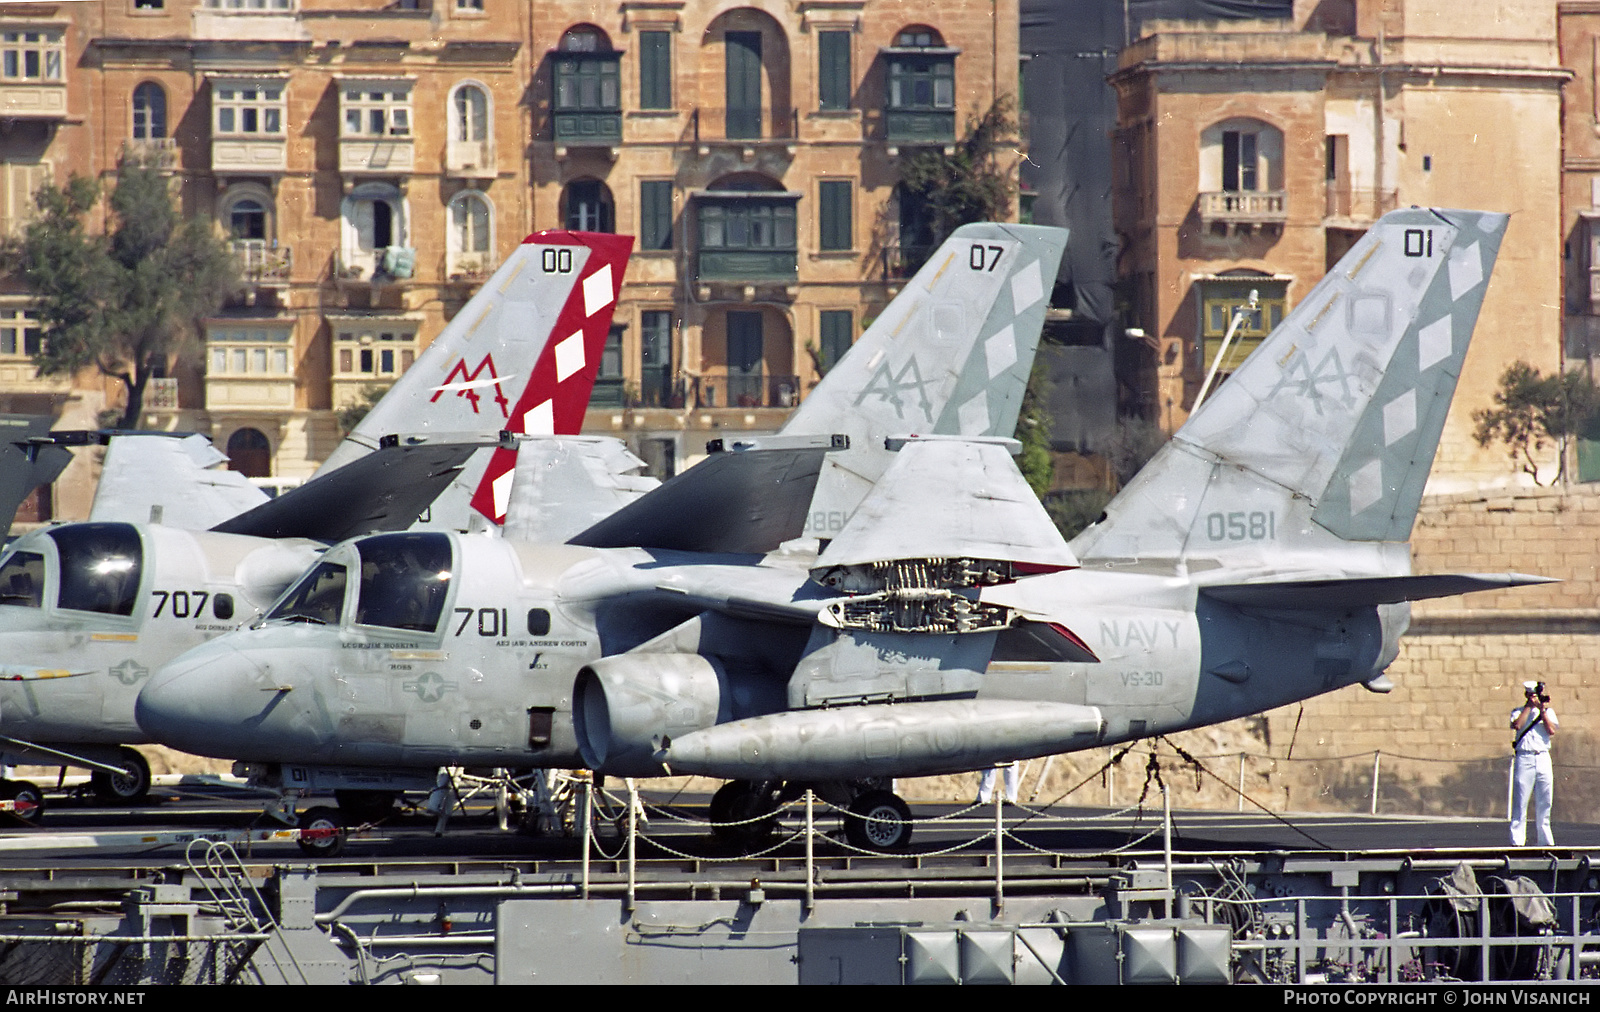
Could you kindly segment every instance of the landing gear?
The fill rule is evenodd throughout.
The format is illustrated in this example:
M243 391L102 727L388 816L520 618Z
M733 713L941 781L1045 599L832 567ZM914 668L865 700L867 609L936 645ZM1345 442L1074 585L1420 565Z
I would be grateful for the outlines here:
M761 846L773 835L777 827L776 811L778 803L779 784L768 781L730 781L715 793L710 803L710 813L713 835L720 840L748 850Z
M117 749L117 757L112 764L122 767L124 772L114 773L102 770L95 770L91 773L90 782L91 788L97 800L105 804L137 805L147 800L151 781L151 775L148 763L138 751L125 745Z
M912 832L911 813L905 802L892 792L885 790L871 790L858 795L850 805L845 818L845 832L847 843L864 850L887 851L903 849L908 845Z
M318 806L299 814L298 824L301 834L298 844L303 853L312 857L332 858L342 852L346 838L345 823L338 810L330 807Z
M36 785L27 781L0 781L0 798L12 802L14 806L10 814L19 821L29 825L37 825L42 818L44 810L44 798L42 790Z

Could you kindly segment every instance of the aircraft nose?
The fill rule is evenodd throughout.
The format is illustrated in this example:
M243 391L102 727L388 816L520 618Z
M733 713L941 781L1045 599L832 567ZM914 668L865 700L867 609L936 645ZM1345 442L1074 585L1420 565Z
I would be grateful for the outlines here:
M267 685L267 671L245 653L226 645L209 644L185 654L158 670L141 691L136 702L135 716L142 729L155 740L185 751L224 758L244 758L255 730L271 707L286 693Z

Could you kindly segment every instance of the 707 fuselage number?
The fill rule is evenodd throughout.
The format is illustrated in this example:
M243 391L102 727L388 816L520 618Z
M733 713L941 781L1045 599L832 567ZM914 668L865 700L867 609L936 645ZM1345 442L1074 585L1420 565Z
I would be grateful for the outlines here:
M1206 520L1208 539L1215 542L1224 541L1236 542L1274 540L1276 536L1276 519L1274 511L1239 511L1227 513L1217 512L1208 514Z
M210 596L209 592L201 590L191 591L169 591L156 590L151 592L153 597L158 599L156 607L151 617L156 618L162 617L163 611L168 609L169 600L171 617L180 618L199 617Z

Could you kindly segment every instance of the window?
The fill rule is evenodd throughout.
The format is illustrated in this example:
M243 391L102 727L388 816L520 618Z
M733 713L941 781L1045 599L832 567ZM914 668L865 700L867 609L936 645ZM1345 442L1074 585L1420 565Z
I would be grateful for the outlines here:
M819 183L819 217L820 249L827 251L851 250L852 246L852 201L854 182L847 180L824 180Z
M272 444L265 434L256 428L245 427L234 430L227 443L228 468L248 477L271 477Z
M153 82L143 82L134 89L132 100L132 138L137 141L147 141L167 138L166 107L166 96L161 86Z
M454 93L453 107L454 121L452 125L452 139L459 142L484 142L488 136L488 98L483 90L473 85L461 85Z
M130 616L137 601L142 568L142 544L131 523L79 523L53 529L48 534L55 541L60 562L58 606L63 609Z
M726 317L727 333L727 366L728 406L761 406L764 400L763 362L764 352L763 321L761 312L728 312Z
M365 538L355 543L361 564L355 624L425 632L437 630L442 614L453 568L452 550L448 536L440 533L394 533Z
M230 235L238 240L264 240L266 236L266 210L257 200L246 198L234 202L230 209L229 218Z
M41 607L44 584L44 558L41 554L32 552L13 552L0 567L0 605L10 605L37 608Z
M343 137L410 137L411 88L408 82L403 85L348 84L343 88L342 104L344 116Z
M849 109L852 81L851 72L851 33L847 31L826 30L818 32L818 100L820 109L828 111Z
M64 52L63 37L59 31L30 31L13 30L0 33L0 78L8 80L39 81L63 81Z
M282 82L263 82L215 81L213 85L214 130L219 135L282 135L284 131L284 91Z
M376 269L385 251L395 247L405 247L407 235L404 208L397 189L390 184L359 184L343 202L343 253L346 270L359 274Z
M293 0L206 0L205 8L235 13L265 13L275 11L290 11L293 7Z
M570 30L562 37L555 65L555 107L558 112L598 110L611 111L620 109L620 60L598 29L578 28Z
M670 406L670 391L671 343L673 328L672 312L665 310L648 310L641 313L640 372L640 397L642 405L653 407Z
M939 57L904 56L890 60L890 108L901 110L954 109L954 66L950 59Z
M673 202L673 183L669 180L645 180L640 182L640 225L639 242L641 250L667 250L672 248Z
M1199 288L1202 316L1200 329L1202 368L1208 371L1222 348L1222 342L1236 314L1241 317L1241 323L1218 368L1218 382L1233 372L1266 336L1281 323L1288 311L1286 282L1246 276L1236 279L1200 282ZM1250 305L1252 291L1256 296L1256 307Z
M1253 132L1233 131L1224 131L1222 135L1223 168L1222 173L1222 190L1230 192L1259 190L1257 134Z
M578 180L568 184L566 191L566 227L572 230L610 233L614 231L614 210L609 190L603 183L597 180Z
M0 356L37 356L42 350L42 328L36 311L17 308L0 308Z
M725 36L725 57L726 136L731 139L753 139L761 137L761 115L762 107L761 82L762 41L760 32L738 31L726 31Z
M410 367L416 356L415 324L397 322L390 324L377 324L358 329L352 326L338 331L334 342L335 362L335 375L340 378L391 380Z
M484 11L483 0L455 0L455 8L458 12L473 13L480 13Z
M819 312L819 371L824 374L831 370L849 350L853 342L853 320L851 311L826 310Z
M447 272L452 276L475 277L487 271L493 242L492 230L493 224L490 203L484 195L475 191L466 191L455 195L450 204L450 229L447 248L448 259Z
M290 329L285 326L228 326L209 329L207 335L208 364L207 373L208 377L252 378L282 378L290 376Z
M750 201L725 204L706 204L700 208L701 246L708 249L775 249L792 250L796 248L795 206L791 203L770 204Z
M159 10L164 8L164 0L134 0L134 8L137 10Z
M338 625L341 618L348 572L344 566L321 562L287 593L266 617L267 621L304 621L324 625Z
M672 109L671 31L639 31L640 71L640 109Z

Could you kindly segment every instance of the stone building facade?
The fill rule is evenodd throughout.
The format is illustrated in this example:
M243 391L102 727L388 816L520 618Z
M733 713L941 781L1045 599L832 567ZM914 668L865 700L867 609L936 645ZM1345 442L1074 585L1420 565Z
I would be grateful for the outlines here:
M1292 19L1249 22L1146 22L1143 35L1122 53L1113 81L1120 99L1114 213L1124 242L1119 269L1134 325L1147 345L1136 408L1171 432L1186 418L1237 312L1243 322L1217 372L1222 379L1309 290L1373 220L1391 208L1415 204L1515 211L1440 448L1431 488L1441 492L1516 480L1498 450L1481 450L1472 436L1471 412L1488 404L1505 365L1519 358L1548 372L1562 362L1560 300L1562 87L1574 76L1561 63L1555 4L1537 0L1478 5L1429 0L1296 0Z
M110 183L125 151L156 159L171 175L185 213L207 217L238 254L247 284L147 399L146 425L204 432L248 474L296 479L310 474L338 439L337 411L392 383L529 231L563 226L638 235L587 428L627 436L660 473L672 473L721 429L772 429L892 296L916 252L917 210L898 207L896 157L916 146L950 146L974 117L1017 89L1017 4L972 5L956 0L804 0L731 6L700 0L629 0L605 9L566 0L117 0L107 3L7 4L0 12L0 230L20 227L39 183L77 171ZM91 375L70 382L34 380L26 354L41 338L21 291L0 293L0 410L53 410L65 425L93 425L116 391ZM58 483L56 517L83 516L92 488L85 463Z

